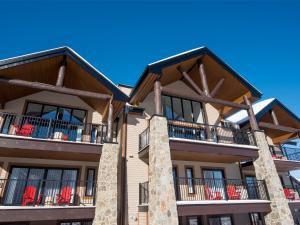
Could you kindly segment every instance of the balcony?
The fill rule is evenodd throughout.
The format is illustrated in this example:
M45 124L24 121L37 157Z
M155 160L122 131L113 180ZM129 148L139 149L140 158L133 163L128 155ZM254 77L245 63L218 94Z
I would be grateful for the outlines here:
M69 122L60 120L46 119L38 117L34 117L25 115L19 115L8 113L0 113L0 142L1 154L5 156L13 156L18 155L24 158L17 149L27 149L27 152L36 150L53 151L58 155L62 152L71 152L81 154L81 153L92 154L98 158L100 153L100 147L106 139L107 133L107 125L103 124L97 124L73 122ZM51 154L47 155L45 151L42 156L51 158ZM84 160L89 160L86 155ZM42 155L38 152L34 152L38 155ZM82 145L85 145L84 150Z
M202 213L206 215L210 213L215 214L232 213L232 211L237 213L258 212L266 212L270 210L268 193L265 184L264 180L257 180L250 182L246 182L246 180L232 179L223 179L185 178L174 178L177 204L179 214L183 216L192 215L190 212L196 213L193 215L198 215ZM140 184L139 188L140 194L140 205L146 205L149 199L148 192L148 182Z
M275 164L278 171L282 172L286 172L292 170L300 169L300 149L293 147L280 146L276 146L270 145L269 148L270 151Z
M0 222L7 221L27 221L51 219L57 220L58 219L72 219L93 218L94 214L94 210L96 189L96 183L92 181L60 180L21 179L0 179Z

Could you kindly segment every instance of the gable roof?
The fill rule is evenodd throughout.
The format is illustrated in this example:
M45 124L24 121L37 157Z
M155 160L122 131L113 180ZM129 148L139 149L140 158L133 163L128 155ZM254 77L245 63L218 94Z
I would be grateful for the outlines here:
M131 99L135 94L138 88L146 77L147 77L149 73L160 73L163 68L173 65L192 58L207 55L211 57L218 63L226 70L230 73L236 78L250 90L253 96L260 98L262 94L261 92L252 85L243 77L234 70L227 64L206 47L200 47L175 55L171 56L155 62L148 64L144 70L142 74L138 80L130 96Z
M285 110L289 115L295 119L300 122L300 120L298 116L296 115L285 106L277 99L273 98L272 98L261 101L257 102L258 103L253 104L253 110L256 117L257 121L260 121L261 118L275 106L279 106ZM238 112L227 118L225 119L233 122L242 125L246 124L249 120L248 115L246 110L242 110Z
M2 60L0 60L0 70L1 70L17 66L43 60L48 59L59 56L66 56L73 60L73 61L88 73L90 74L112 92L115 100L122 101L124 102L128 100L128 97L109 79L102 73L94 67L76 52L69 47L66 46L47 50L33 53L19 56Z

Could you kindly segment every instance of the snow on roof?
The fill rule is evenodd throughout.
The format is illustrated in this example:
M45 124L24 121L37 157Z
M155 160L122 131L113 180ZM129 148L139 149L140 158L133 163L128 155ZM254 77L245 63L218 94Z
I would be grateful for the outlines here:
M248 115L246 110L242 110L238 112L227 118L226 120L231 121L231 122L240 124L248 120ZM252 105L255 116L256 115L261 111L268 105L276 99L274 98L270 98L256 103Z

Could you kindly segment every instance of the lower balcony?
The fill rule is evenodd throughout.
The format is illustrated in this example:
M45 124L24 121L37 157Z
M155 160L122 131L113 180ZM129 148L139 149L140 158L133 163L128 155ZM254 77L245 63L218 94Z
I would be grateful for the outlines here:
M95 203L96 183L89 181L63 180L43 180L33 179L29 180L15 179L0 179L0 222L34 221L47 220L56 220L79 219L91 219L94 217L95 209L94 205Z
M107 132L107 125L103 124L96 124L84 123L77 121L67 121L23 115L19 115L8 113L0 113L0 142L1 156L16 157L31 157L61 159L80 160L93 161L99 159L103 142L106 140Z
M274 146L269 146L269 149L270 151L275 164L278 171L283 172L289 171L292 170L300 169L300 149L294 147Z
M265 186L265 182L261 180L250 181L242 180L224 179L184 178L174 178L175 186L175 191L177 203L177 207L179 216L208 215L238 213L263 212L270 212L270 203L266 187ZM149 200L148 191L148 183L140 184L140 206L146 206Z

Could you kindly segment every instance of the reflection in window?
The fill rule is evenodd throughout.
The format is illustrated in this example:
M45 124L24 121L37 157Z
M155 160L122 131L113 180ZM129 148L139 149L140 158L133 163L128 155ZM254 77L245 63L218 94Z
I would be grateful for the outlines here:
M95 174L95 170L93 169L88 169L87 174L87 179L86 190L86 194L84 195L88 196L92 196L93 195L94 187Z
M176 120L183 120L183 115L182 108L181 99L177 98L172 98L173 104L173 119Z
M186 168L186 174L188 189L188 193L192 194L193 192L194 194L194 186L193 181L194 183L193 178L193 168Z
M162 96L162 103L164 115L168 118L166 119L173 119L172 107L171 98L172 97L166 96Z

